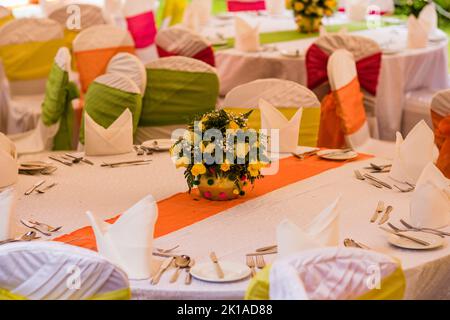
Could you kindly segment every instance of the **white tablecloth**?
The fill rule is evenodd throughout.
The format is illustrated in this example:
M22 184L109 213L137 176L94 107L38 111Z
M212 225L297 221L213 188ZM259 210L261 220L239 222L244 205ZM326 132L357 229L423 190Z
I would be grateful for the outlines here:
M418 252L398 249L389 245L383 232L368 222L378 201L382 200L395 208L391 219L396 225L399 218L408 218L410 194L401 194L395 191L379 190L353 177L353 169L365 167L368 161L349 163L342 167L296 183L230 209L200 222L157 239L154 244L160 248L169 248L179 243L180 247L176 252L189 255L199 262L207 261L209 252L213 249L222 260L231 260L245 263L245 253L252 252L259 247L274 244L276 225L286 217L303 226L338 196L342 194L341 238L351 237L375 249L397 257L401 260L407 279L406 299L450 298L450 275L448 271L450 263L450 249L447 242L444 247L436 250ZM54 189L43 195L34 194L27 197L23 195L26 189L44 177L21 176L16 187L19 198L13 225L15 235L23 234L26 230L18 223L18 219L36 219L56 226L63 225L62 233L66 233L89 224L84 212L91 210L106 218L112 217L128 208L149 193L159 200L187 189L183 176L183 171L175 169L167 154L154 154L152 165L111 169L97 166L103 161L134 159L135 154L114 157L91 158L98 165L94 167L84 164L68 167L58 164L58 171L46 180L59 183ZM165 273L157 286L150 285L148 281L132 281L133 299L242 299L249 280L228 284L211 284L195 280L190 286L183 285L184 273L176 284L168 284L172 271ZM41 154L27 159L47 159L47 155ZM275 257L266 257L268 263ZM371 161L382 163L380 159Z
M440 42L430 42L427 48L421 49L406 49L407 29L403 26L393 26L380 29L376 29L354 32L354 33L372 38L381 45L387 45L390 41L390 49L400 49L401 51L395 54L383 54L382 65L376 101L376 115L378 119L381 138L385 140L394 140L396 132L401 130L401 124L405 94L409 91L424 88L438 90L447 88L447 46L448 42L444 40ZM284 57L281 53L283 50L294 51L298 49L301 53L305 53L308 48L317 38L309 38L300 40L272 44L274 51L267 50L255 53L246 53L231 49L216 51L216 63L221 85L221 96L225 95L232 89L239 85L262 78L276 78L294 81L303 85L307 84L307 77L304 55L297 58Z

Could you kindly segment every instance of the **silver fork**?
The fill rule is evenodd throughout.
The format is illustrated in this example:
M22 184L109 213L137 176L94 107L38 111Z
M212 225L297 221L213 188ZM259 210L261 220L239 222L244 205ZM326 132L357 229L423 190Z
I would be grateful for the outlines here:
M256 256L256 265L258 269L262 269L265 268L266 264L264 259L263 256Z
M255 263L252 256L246 256L246 262L247 266L251 269L251 274L253 278L256 274L255 267Z
M412 226L402 219L400 221L401 225L402 224L407 228L411 230L415 230L425 232L429 231L443 236L450 236L450 233L434 229L430 228L417 228Z
M397 227L390 223L388 223L388 226L396 232L401 233L401 232L414 231L418 231L432 234L442 237L440 238L445 238L444 235L440 234L436 232L422 230L414 229L401 229Z

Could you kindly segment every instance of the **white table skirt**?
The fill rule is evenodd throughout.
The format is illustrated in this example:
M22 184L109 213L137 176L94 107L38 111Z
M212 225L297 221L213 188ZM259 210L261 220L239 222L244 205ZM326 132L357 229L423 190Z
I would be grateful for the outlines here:
M405 94L409 91L424 88L438 90L447 88L447 47L448 41L445 40L437 43L430 43L428 47L423 49L405 49L399 53L391 55L383 55L376 102L376 114L379 124L379 131L383 140L394 140L396 132L401 130L401 124ZM264 51L256 53L246 53L231 49L216 52L216 64L221 84L221 96L225 95L232 89L242 84L262 78L276 78L294 81L303 85L307 85L307 75L304 55L297 58L288 58L281 55L280 50L298 50L305 53L308 48L317 38L309 38L300 40L277 43L273 44L279 51ZM353 32L371 38L382 44L393 38L396 48L406 48L407 29L401 26Z
M285 217L303 226L338 196L342 194L341 229L341 239L350 237L362 242L374 249L395 256L401 260L407 279L406 299L450 299L450 275L448 271L450 264L450 250L448 243L441 249L420 252L397 249L388 244L385 234L369 221L379 199L395 207L392 220L396 225L399 218L408 218L410 194L403 194L393 191L377 189L353 178L353 169L365 167L369 161L352 163L291 185L223 212L219 214L155 240L155 246L166 249L180 243L177 253L187 254L199 262L207 261L209 252L214 249L220 258L245 263L245 253L252 252L258 247L275 244L275 227ZM57 182L58 186L43 195L34 194L27 197L23 195L24 191L37 181L46 177L21 176L17 185L18 201L13 223L14 235L22 235L26 230L18 223L19 219L35 219L54 225L63 225L63 234L87 225L86 210L92 210L106 220L127 209L147 194L153 194L157 201L187 189L183 176L183 170L176 170L167 154L155 154L151 165L111 169L97 167L103 161L127 160L137 158L134 154L102 158L90 158L98 165L94 167L84 164L68 167L58 164L58 170L53 176L45 178L50 182ZM249 280L229 284L210 284L196 280L189 286L184 285L184 273L176 284L168 284L172 271L165 273L157 286L150 285L148 281L132 281L133 299L242 299ZM40 154L27 159L47 159L47 154ZM274 258L267 256L267 262Z

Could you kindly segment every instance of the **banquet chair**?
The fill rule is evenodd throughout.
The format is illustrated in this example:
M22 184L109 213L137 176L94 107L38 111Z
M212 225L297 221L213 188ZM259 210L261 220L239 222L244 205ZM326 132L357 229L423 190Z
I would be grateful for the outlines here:
M442 171L447 178L450 178L450 90L439 91L433 98L431 105L431 115L435 132L435 136L436 144L440 150L440 154L437 163L438 168Z
M331 93L326 96L322 102L321 121L319 132L319 146L331 148L341 148L350 147L359 152L365 152L388 158L393 157L394 153L395 144L371 138L369 128L363 103L363 95L361 90L355 62L352 53L344 49L338 49L330 57L328 61L328 76L331 89Z
M170 26L176 25L182 21L185 9L186 9L188 2L187 0L165 0L163 2L162 17L161 15L162 20L161 24L160 29L164 29Z
M249 118L248 126L256 130L261 129L261 116L258 108L259 100L263 99L275 106L281 111L286 118L290 119L297 111L300 106L304 108L300 127L299 140L299 145L306 146L316 147L320 121L320 103L315 94L305 87L291 81L276 79L261 79L236 87L227 94L220 107L229 111L237 113L243 113L253 109L253 111Z
M55 59L47 81L45 97L42 106L42 110L40 119L36 128L27 132L10 136L16 145L19 154L35 153L47 150L71 150L75 147L73 146L75 126L74 111L72 101L78 98L78 89L75 84L69 81L69 74L71 63L71 56L68 48L63 47L59 49Z
M377 91L379 76L381 68L381 60L382 54L379 45L373 40L365 37L340 33L321 36L308 49L306 55L307 81L308 88L314 91L318 96L320 100L329 92L327 66L327 62L331 54L336 50L341 49L345 49L352 53L355 58L358 76L364 95L364 104L371 134L375 139L379 136L375 105L375 99Z
M7 7L0 6L0 27L6 23L14 19L14 17L10 9L6 8Z
M345 248L329 247L315 249L299 252L278 260L271 266L266 267L251 280L246 295L247 300L372 300L399 300L404 298L406 282L400 263L393 258L379 252L352 248Z
M214 67L215 65L215 61L214 52L210 43L200 35L191 30L181 26L175 26L160 31L156 37L156 45L159 57L180 56L188 57L200 60Z
M78 70L82 94L86 93L90 84L99 76L105 73L108 64L112 57L121 52L135 53L134 41L129 32L113 26L107 25L98 25L86 29L79 33L73 43L73 48Z
M266 5L265 0L227 0L227 7L229 12L248 11L262 11L266 9Z
M423 88L407 92L405 96L405 100L403 108L402 123L401 131L404 137L414 128L416 124L423 120L431 127L432 127L431 111L430 107L432 103L432 97L439 91L428 88Z
M127 27L134 40L136 49L136 53L144 63L157 59L157 55L154 44L157 31L154 9L154 1L144 0L127 0L124 5L122 10L123 10L127 24Z
M146 65L147 73L147 86L143 101L142 112L136 137L137 144L151 139L162 138L170 138L174 129L185 128L194 116L214 110L217 102L219 87L219 80L215 69L209 65L201 61L185 57L168 57L157 60Z
M108 73L96 78L89 88L86 94L85 99L83 118L80 131L80 143L84 146L85 134L84 114L88 113L91 119L104 128L107 128L116 121L119 116L121 116L125 109L129 109L132 115L133 121L133 133L135 133L141 115L142 105L142 96L140 90L134 81L122 74L114 73Z
M133 80L140 90L140 94L144 95L147 82L147 75L145 66L137 56L127 53L119 53L112 58L107 66L106 73L112 73L121 74L126 76L130 79Z
M72 48L72 44L79 32L90 27L97 25L101 25L107 23L103 16L102 9L94 5L80 3L76 5L80 8L80 12L79 22L82 23L78 26L71 26L71 22L69 19L72 14L68 9L71 4L62 5L52 9L52 11L48 14L48 18L56 21L61 24L64 29L65 37L65 46L70 49Z
M0 105L4 109L1 113L7 115L7 132L11 134L28 131L36 127L41 111L40 107L44 97L47 77L52 67L54 58L58 50L64 44L63 31L57 22L47 19L24 18L11 21L0 27L0 56L8 82L3 80L4 85L1 89L4 93L4 104Z
M96 252L87 249L49 241L44 242L18 243L0 246L0 300L128 300L132 297L129 282L124 271L111 263Z

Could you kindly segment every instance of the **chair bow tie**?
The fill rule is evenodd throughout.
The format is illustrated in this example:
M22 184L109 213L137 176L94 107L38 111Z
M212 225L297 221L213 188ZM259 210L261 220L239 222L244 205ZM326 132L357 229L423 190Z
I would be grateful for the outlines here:
M440 137L442 143L440 146L440 155L438 159L437 164L438 168L442 171L447 178L450 178L450 115L449 115L441 120L440 121L436 133L437 141Z
M312 44L308 50L306 60L308 84L308 88L313 89L328 81L327 64L328 64L329 54L322 50L319 46ZM368 56L356 61L356 65L358 77L361 87L367 90L371 95L376 95L381 64L381 52Z
M201 50L191 57L191 58L199 60L204 62L214 67L215 67L215 59L214 52L211 46L209 46ZM170 52L157 45L157 48L158 54L160 58L174 56L178 56L178 54L173 52Z

